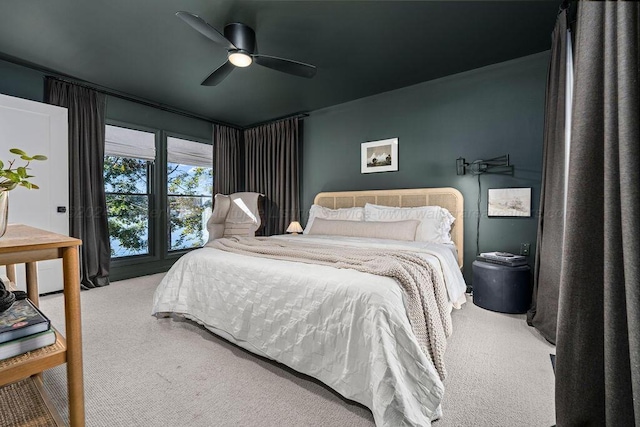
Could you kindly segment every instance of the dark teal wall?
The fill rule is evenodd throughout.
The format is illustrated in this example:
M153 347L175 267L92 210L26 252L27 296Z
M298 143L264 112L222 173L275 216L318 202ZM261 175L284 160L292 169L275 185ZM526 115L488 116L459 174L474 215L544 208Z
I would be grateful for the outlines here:
M123 122L148 128L160 129L171 133L194 137L210 141L212 137L212 123L192 118L107 95L107 105L106 116L109 121ZM0 60L0 93L8 95L42 102L44 94L44 74L29 68ZM165 271L175 262L177 256L170 256L165 259L158 259L141 263L139 259L128 260L124 263L116 260L112 263L110 275L111 280L117 280Z
M518 253L520 243L529 241L535 254L538 200L540 190L545 90L549 52L538 54L416 85L312 112L304 122L301 208L305 219L316 193L326 191L429 187L456 187L465 197L464 271L468 284L471 280L471 263L475 258L478 185L476 176L456 176L455 159L462 156L470 161L509 154L515 169L514 176L482 175L480 252L503 250ZM486 188L533 187L532 218L486 218ZM399 172L360 174L360 143L393 137L399 137Z
M25 99L41 102L43 101L44 87L44 77L43 73L21 66L8 62L0 60L0 94L8 95Z
M212 123L192 118L111 96L107 96L107 108L106 115L107 119L129 123L210 140L212 136ZM44 93L44 74L29 68L0 60L0 93L8 95L42 102Z
M108 97L106 115L107 119L121 122L125 122L151 128L160 129L168 132L186 135L207 140L212 140L212 123L200 120L133 102L114 97Z

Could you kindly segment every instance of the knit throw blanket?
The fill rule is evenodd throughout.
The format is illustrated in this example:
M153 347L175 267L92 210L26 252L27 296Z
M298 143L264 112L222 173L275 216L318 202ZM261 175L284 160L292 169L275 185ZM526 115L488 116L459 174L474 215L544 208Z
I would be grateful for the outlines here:
M445 378L444 356L446 341L452 330L451 319L447 305L448 298L446 289L435 270L426 260L414 253L404 251L321 245L272 239L264 237L234 237L213 240L205 246L238 254L290 261L332 266L336 268L351 269L366 273L393 278L402 288L406 296L406 311L413 331L422 349L433 364L442 380Z

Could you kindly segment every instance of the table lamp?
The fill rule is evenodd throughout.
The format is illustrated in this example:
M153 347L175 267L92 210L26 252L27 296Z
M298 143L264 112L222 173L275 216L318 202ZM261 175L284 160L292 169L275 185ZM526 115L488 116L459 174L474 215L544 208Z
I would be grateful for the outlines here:
M287 233L292 233L290 234L296 235L303 232L303 230L299 222L297 221L292 221L286 230Z

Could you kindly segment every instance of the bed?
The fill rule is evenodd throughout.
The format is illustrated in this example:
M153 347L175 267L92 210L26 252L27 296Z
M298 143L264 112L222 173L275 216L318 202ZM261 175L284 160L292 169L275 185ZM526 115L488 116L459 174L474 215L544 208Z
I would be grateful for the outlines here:
M367 406L372 412L377 426L425 426L442 416L440 403L444 392L443 340L441 328L420 329L414 304L417 291L428 324L450 324L450 311L464 303L465 284L460 271L463 261L463 196L454 188L425 188L419 189L385 190L321 193L315 197L314 206L334 212L375 205L408 208L439 206L447 209L455 220L450 230L451 244L316 233L259 238L219 239L178 259L155 291L152 314L159 316L178 314L201 324L214 333L253 353L277 361L323 382L345 397ZM369 273L372 263L345 268L333 256L358 259L363 254L373 254L379 263L384 259L401 259L414 273L414 263L423 265L419 271L430 273L434 298L420 275L415 293L401 281L388 276ZM320 261L299 260L309 246L329 257ZM244 245L259 245L260 256L244 253ZM311 230L331 225L332 221L317 219ZM264 255L274 249L279 256ZM226 245L236 249L229 251Z

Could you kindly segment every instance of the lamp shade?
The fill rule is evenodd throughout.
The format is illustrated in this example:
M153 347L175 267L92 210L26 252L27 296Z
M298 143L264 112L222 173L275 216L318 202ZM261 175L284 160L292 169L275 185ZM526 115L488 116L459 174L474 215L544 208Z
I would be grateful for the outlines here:
M292 221L286 230L287 233L297 234L303 232L303 230L299 222L297 221Z

